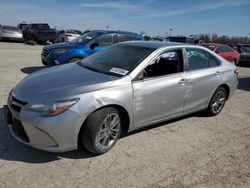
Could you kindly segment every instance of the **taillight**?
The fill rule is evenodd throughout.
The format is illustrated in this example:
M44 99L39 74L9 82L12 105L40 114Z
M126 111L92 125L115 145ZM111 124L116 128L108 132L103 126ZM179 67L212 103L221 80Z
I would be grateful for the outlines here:
M237 76L238 77L240 72L238 68L237 67L234 71L234 72Z

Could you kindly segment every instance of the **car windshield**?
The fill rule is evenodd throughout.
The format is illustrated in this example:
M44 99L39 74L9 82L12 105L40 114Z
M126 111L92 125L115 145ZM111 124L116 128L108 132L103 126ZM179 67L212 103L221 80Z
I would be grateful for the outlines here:
M87 43L94 38L95 38L101 35L102 34L104 33L102 32L89 32L87 33L82 35L78 37L71 41L69 42L75 44L79 43L77 44L81 43L85 44Z
M18 30L18 28L11 26L2 26L2 29L7 30L19 31Z
M47 24L33 24L32 27L32 29L50 29L50 26Z
M80 62L80 65L91 70L102 73L119 77L125 76L126 75L130 72L140 63L150 54L156 49L143 47L120 44L121 45L116 45L94 54L84 59Z

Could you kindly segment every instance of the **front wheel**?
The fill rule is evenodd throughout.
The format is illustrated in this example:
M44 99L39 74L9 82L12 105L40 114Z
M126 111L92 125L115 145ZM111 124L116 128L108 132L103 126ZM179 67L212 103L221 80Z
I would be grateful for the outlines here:
M226 88L220 87L218 88L217 88L213 95L208 107L207 110L208 115L213 116L214 116L220 113L222 110L225 104L227 97L227 93L225 89Z
M114 146L118 139L121 133L121 119L119 113L115 108L109 107L107 108L103 108L94 112L88 117L81 133L81 138L83 146L88 150L93 153L98 154L102 154L108 151Z
M72 58L68 60L68 63L73 63L81 61L82 58L81 58L75 57L77 58Z

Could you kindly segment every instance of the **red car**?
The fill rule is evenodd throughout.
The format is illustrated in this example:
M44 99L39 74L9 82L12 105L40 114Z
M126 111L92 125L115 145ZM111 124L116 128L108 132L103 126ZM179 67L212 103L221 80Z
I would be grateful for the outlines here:
M240 59L240 54L234 49L229 46L221 44L211 43L205 43L201 44L201 45L210 49L218 54L225 59L236 64L238 64L238 63Z

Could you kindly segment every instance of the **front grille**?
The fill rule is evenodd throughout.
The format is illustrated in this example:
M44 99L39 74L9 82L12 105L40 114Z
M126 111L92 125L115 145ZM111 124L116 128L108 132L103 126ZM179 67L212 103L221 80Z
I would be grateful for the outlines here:
M25 131L21 122L22 121L17 120L19 119L13 118L12 123L13 130L17 136L21 139L26 142L29 142L29 139Z
M28 103L20 100L19 100L16 98L12 96L12 101L14 101L22 105L26 105Z
M28 103L23 101L22 101L12 96L11 99L10 103L10 107L14 110L18 112L20 112L22 107Z
M18 112L22 111L21 110L21 107L17 105L13 104L11 104L11 108Z
M43 49L42 54L45 58L46 57L49 55L49 50L45 49Z

